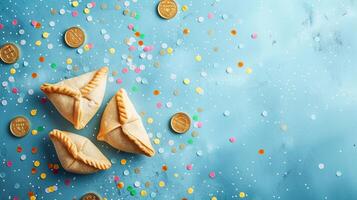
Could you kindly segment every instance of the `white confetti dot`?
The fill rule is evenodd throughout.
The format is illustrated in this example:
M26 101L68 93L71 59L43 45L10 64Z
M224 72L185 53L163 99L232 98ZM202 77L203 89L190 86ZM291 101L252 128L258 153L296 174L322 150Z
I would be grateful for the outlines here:
M341 171L337 171L336 174L337 177L341 177L342 176L342 172Z
M91 16L87 16L86 19L89 23L90 22L93 20L93 17Z
M230 67L227 67L226 69L226 73L231 74L233 71L234 70Z
M55 22L54 21L50 21L49 24L50 27L54 27L55 26Z
M227 111L224 111L223 115L226 116L230 116L230 111L226 110Z
M268 113L267 111L263 111L261 114L261 116L265 117L269 114Z
M167 102L166 105L167 108L171 108L173 104L171 103L173 102Z
M197 19L199 23L202 23L204 21L204 17L200 16L201 17L197 17L199 18Z
M20 96L17 100L18 103L23 103L23 98L21 97Z
M53 44L51 43L50 42L47 46L48 49L53 49Z
M7 87L8 86L8 82L7 81L3 81L2 84L3 87Z
M1 102L3 106L6 106L7 104L7 100L2 100Z
M158 149L158 151L160 154L164 153L164 149L162 147Z
M169 140L168 143L170 146L174 145L174 140Z
M169 46L165 43L162 43L161 46L161 48L165 49Z
M26 44L26 40L22 39L21 41L20 39L20 45L25 45Z
M29 89L28 92L29 95L33 95L34 94L34 90L33 89Z
M22 161L26 160L27 156L24 154L22 154L20 158Z
M130 174L131 173L127 170L124 170L123 174L126 176Z
M19 31L19 35L20 33L21 35L25 33L25 30L24 29L20 29Z
M326 166L322 163L321 163L318 165L319 169L324 169L325 167Z
M59 13L62 15L64 15L66 11L64 9L60 9Z
M134 184L135 187L138 188L140 187L141 183L139 181L135 181Z

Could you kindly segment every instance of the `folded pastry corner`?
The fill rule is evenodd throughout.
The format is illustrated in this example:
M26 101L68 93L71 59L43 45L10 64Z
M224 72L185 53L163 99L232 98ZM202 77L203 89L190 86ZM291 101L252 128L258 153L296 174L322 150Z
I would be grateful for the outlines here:
M103 67L98 70L86 73L79 76L64 80L55 84L50 84L46 83L42 84L40 88L46 95L62 116L73 124L76 129L83 129L86 125L92 118L98 110L102 102L104 95L106 87L106 82L108 70L108 67Z
M88 174L96 172L99 170L106 170L111 167L111 163L102 153L88 138L72 133L55 129L49 133L50 138L53 143L55 147L56 152L62 166L65 170L73 173L84 174Z
M107 142L116 149L131 153L144 154L150 157L154 156L155 151L151 144L149 137L142 122L141 118L138 114L135 108L124 89L120 89L112 98L109 102L103 113L101 121L100 128L97 138L98 140Z

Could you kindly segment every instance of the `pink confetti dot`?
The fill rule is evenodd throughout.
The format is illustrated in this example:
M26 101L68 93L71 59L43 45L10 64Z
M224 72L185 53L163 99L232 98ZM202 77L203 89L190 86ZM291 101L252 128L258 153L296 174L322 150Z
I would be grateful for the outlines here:
M96 3L95 2L91 2L92 7L94 8L96 5Z
M193 169L193 165L192 164L188 164L186 167L187 170L192 170Z
M129 24L128 27L129 30L133 30L134 26L133 24Z
M202 128L203 127L203 123L201 122L197 122L197 128Z
M209 177L213 179L213 177L214 179L216 175L214 171L212 171L209 173Z
M232 144L233 143L236 141L236 138L234 137L230 137L229 140Z
M38 22L34 20L32 20L31 23L32 26L36 26Z
M66 186L69 186L71 182L71 180L69 179L65 179L64 182Z
M136 67L134 71L137 73L140 73L141 71L141 70L138 66L137 69Z
M128 68L123 68L122 71L122 73L125 73L123 74L128 73L129 69L128 71Z
M13 164L12 161L7 161L7 164L6 162L7 167L12 167Z
M17 25L17 20L15 18L12 22L12 25L15 25L13 26Z
M146 46L143 48L144 52L152 51L154 48L154 46Z
M134 46L130 46L129 49L131 51L133 51L137 48Z
M13 199L14 200L19 200L19 198L15 196Z
M258 35L257 33L252 33L251 36L252 39L257 39Z
M4 25L0 23L0 30L4 28Z
M162 108L162 103L160 102L159 101L156 105L157 108L160 109Z
M208 13L208 19L212 19L214 16L214 14L212 13Z
M123 82L122 79L118 78L116 81L117 84L121 84Z
M20 91L16 88L13 88L12 91L12 93L16 94L17 93Z
M72 14L73 17L77 17L78 16L78 12L77 11L73 11Z
M91 49L95 46L91 43L88 43L88 47Z
M117 182L120 180L119 176L114 176L114 181Z
M46 97L42 97L41 100L42 105L43 104L47 102L47 98Z

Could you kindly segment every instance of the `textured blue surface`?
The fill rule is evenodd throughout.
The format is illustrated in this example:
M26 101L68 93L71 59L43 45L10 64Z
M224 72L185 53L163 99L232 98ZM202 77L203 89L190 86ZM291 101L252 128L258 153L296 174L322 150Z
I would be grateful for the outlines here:
M7 42L17 43L21 51L21 57L15 65L0 64L0 102L0 199L28 199L28 192L34 192L38 199L77 199L88 191L94 191L108 199L210 199L215 196L219 199L240 199L242 194L247 199L257 200L274 199L331 199L335 200L357 199L356 147L357 91L356 86L357 16L357 2L353 0L327 1L278 0L272 1L212 0L177 0L181 10L174 19L168 21L160 19L156 13L157 1L147 0L129 1L128 9L140 15L138 19L123 15L125 1L96 1L96 6L86 15L82 12L88 2L82 2L75 8L67 1L44 1L2 0L0 6L0 44ZM57 112L50 102L41 103L42 93L38 87L45 82L54 82L105 66L109 66L111 73L117 71L117 75L110 74L104 102L108 101L120 87L127 89L139 112L145 112L143 118L148 132L152 133L152 139L160 139L160 144L153 147L159 152L152 158L119 152L95 139L104 105L84 130L77 131ZM59 163L52 144L46 134L54 128L76 132L90 138L113 163L112 169L91 175L78 175L67 173L61 168L58 174L53 174L47 167L47 163ZM94 48L81 54L65 46L62 33L69 27L79 25L87 32L86 44L92 43ZM192 127L188 133L179 136L171 132L168 125L171 115L179 111L185 111L192 116L197 115L203 128ZM44 130L35 135L29 134L21 139L15 138L8 132L8 123L15 115L23 115L29 118L33 129L43 125ZM130 24L145 35L144 45L153 45L152 60L139 58L143 50L129 51L124 38L135 37L133 32L126 27ZM130 70L124 75L122 69L129 66L122 55L131 55L135 66L145 65L145 70L138 74ZM125 189L136 181L142 183L134 197ZM120 190L116 186L113 176L119 176L126 186ZM173 54L159 55L165 44L173 49ZM30 174L35 159L41 162L36 174ZM54 185L58 187L57 192L45 193L46 188ZM43 26L38 30L30 24L34 20L40 22ZM194 91L200 86L205 92L200 95ZM186 36L182 33L184 28L190 28L190 34ZM38 154L31 154L31 147L38 147ZM47 173L47 178L43 181L39 177L40 173ZM45 32L51 33L47 40L40 36ZM37 109L37 116L30 116L31 109ZM148 192L147 198L140 195L141 189ZM181 11L182 5L188 5L188 12ZM120 165L120 159L127 159L127 165ZM203 58L199 63L194 59L197 54ZM182 84L185 78L191 79L189 85ZM156 88L162 93L157 96L152 95ZM232 28L237 30L237 36L230 35ZM21 153L15 152L18 145L24 149ZM238 61L245 61L242 68L237 67ZM72 17L71 11L78 11L78 17ZM16 68L16 74L10 75L10 68ZM146 122L149 117L155 119L151 125ZM51 8L57 9L57 14L51 15ZM109 54L109 48L115 48L115 54ZM39 56L45 56L45 62L39 62ZM164 105L160 110L156 105L159 101ZM161 168L164 164L169 168L165 173ZM209 178L209 172L215 172L215 178ZM165 181L165 187L159 187L159 181ZM186 192L191 187L195 190L191 195ZM72 64L66 65L67 58L72 58ZM41 46L34 45L37 40L43 41ZM19 159L24 153L27 157L23 162ZM192 170L185 169L188 164L193 164ZM60 9L66 9L65 15L59 14ZM38 78L32 78L31 73L38 73ZM265 149L263 156L258 153L259 149ZM127 177L123 174L126 169L131 173ZM151 183L151 187L144 187L147 180ZM87 16L93 17L92 23L86 20ZM173 103L171 109L166 106L167 102ZM65 185L64 181L70 179L70 186ZM51 63L56 63L57 69L51 68ZM192 137L192 131L198 132L198 136ZM51 21L55 22L55 27L48 26ZM12 91L13 87L19 90L15 95ZM35 92L32 96L27 92L31 89ZM136 174L134 168L140 168L140 173ZM233 137L237 140L233 143L228 140ZM8 161L13 163L12 167L7 166ZM250 37L256 32L257 39ZM26 44L21 45L20 40L25 40ZM18 24L11 25L15 18ZM124 83L115 83L120 78ZM111 38L105 41L105 34Z

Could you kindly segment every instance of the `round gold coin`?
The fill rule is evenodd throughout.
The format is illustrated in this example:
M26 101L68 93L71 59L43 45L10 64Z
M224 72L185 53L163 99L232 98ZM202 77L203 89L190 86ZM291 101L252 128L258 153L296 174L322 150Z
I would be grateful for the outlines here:
M3 62L7 64L11 64L15 63L18 59L20 55L20 52L18 48L15 44L11 43L5 43L0 49L0 58Z
M29 132L30 126L30 122L26 117L22 116L18 116L11 120L10 125L10 130L13 135L17 137L24 137Z
M172 130L176 132L177 133L183 133L187 132L190 128L191 124L191 120L189 116L185 113L181 112L174 114L171 119L171 126Z
M91 192L92 193L87 193L81 197L81 200L101 200L101 197L100 196L96 194Z
M83 30L81 28L77 27L72 27L68 29L67 29L64 36L64 39L66 43L69 47L76 48L80 47L84 42L85 40L85 34Z
M158 5L157 9L158 13L161 17L165 19L169 19L174 18L178 11L178 7L175 1L173 0L161 0Z

